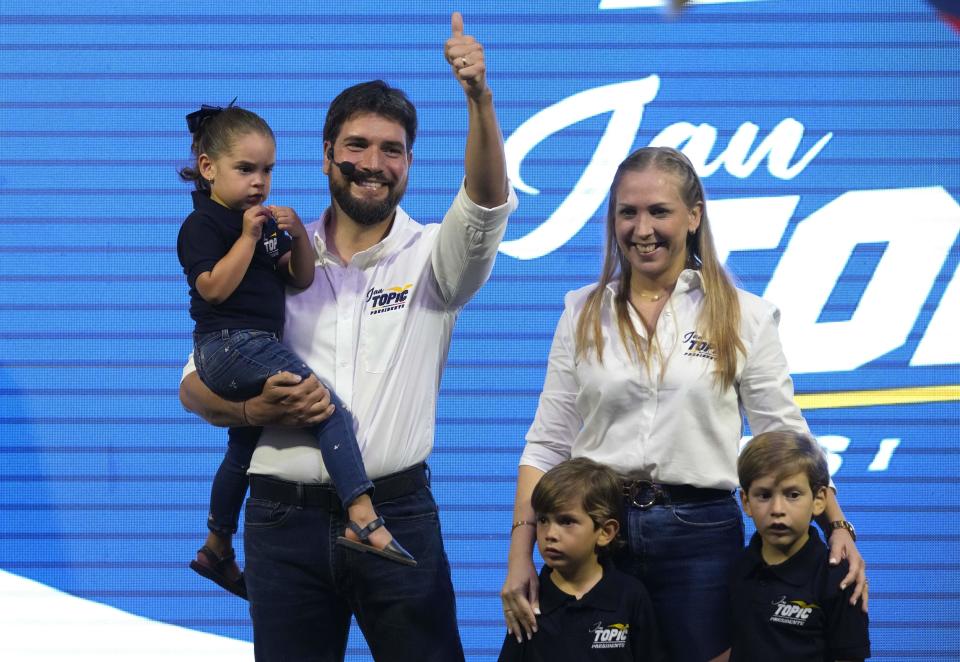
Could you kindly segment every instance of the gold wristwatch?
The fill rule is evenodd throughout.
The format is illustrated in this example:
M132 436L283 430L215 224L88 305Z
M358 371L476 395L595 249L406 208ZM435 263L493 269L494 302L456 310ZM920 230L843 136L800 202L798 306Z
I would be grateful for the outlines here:
M847 530L850 534L853 541L856 542L857 537L855 529L851 522L844 520L838 520L836 521L831 521L830 526L831 530L842 529Z

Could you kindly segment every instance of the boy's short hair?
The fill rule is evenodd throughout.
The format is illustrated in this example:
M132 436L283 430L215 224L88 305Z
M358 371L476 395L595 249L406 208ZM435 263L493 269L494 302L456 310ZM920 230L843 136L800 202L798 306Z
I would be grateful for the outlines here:
M412 103L402 90L392 87L381 79L358 84L345 89L331 102L326 117L323 132L323 140L331 143L335 142L344 123L358 113L371 113L391 119L404 127L407 139L407 151L412 150L416 136L418 123L416 109Z
M594 523L595 527L599 527L607 520L614 519L620 522L623 497L621 480L611 468L587 458L582 457L565 461L549 470L539 481L533 491L531 501L534 510L537 514L554 513L559 511L566 505L580 505Z
M737 465L738 477L742 489L747 493L752 483L765 475L773 475L777 481L797 473L806 473L812 490L815 494L820 488L829 486L830 475L825 455L817 442L808 435L792 431L764 432L750 440L740 454Z

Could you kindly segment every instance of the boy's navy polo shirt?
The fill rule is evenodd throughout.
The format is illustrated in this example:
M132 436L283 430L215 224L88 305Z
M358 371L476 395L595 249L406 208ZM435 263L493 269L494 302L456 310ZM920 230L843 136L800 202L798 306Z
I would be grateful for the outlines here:
M605 564L602 579L579 600L557 588L550 578L552 570L545 564L539 576L541 615L537 617L538 631L531 639L519 644L513 635L507 634L499 658L500 662L521 662L664 661L666 657L660 645L652 604L646 590L638 580L617 570L610 564Z
M237 288L226 300L216 306L207 302L196 291L196 280L199 275L210 270L226 254L242 233L243 213L229 209L212 200L207 191L193 191L194 210L182 224L177 241L178 257L187 277L191 301L190 314L196 323L195 332L204 333L226 329L254 329L273 332L279 336L283 332L285 282L277 268L277 260L291 248L291 240L285 233L279 232L273 222L265 223L261 241L257 243L250 265Z
M781 564L770 566L763 561L761 554L762 539L756 532L734 568L730 585L733 629L731 662L755 662L759 660L775 660L779 662L801 662L843 660L860 660L870 657L867 615L863 613L859 604L853 606L848 603L853 590L852 585L842 592L838 586L849 570L846 560L836 566L828 565L829 551L812 526L809 540L796 554Z

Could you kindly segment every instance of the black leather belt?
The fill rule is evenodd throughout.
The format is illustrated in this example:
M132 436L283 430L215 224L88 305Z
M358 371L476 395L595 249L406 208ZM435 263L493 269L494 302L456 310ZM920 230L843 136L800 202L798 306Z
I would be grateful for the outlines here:
M674 485L660 484L644 480L624 480L623 485L623 493L627 504L645 510L657 504L678 504L703 502L719 500L730 497L732 492L727 490L708 488L701 488L689 485Z
M250 474L250 497L298 506L320 507L330 509L342 509L342 505L332 484L314 484L293 482L258 474ZM372 500L374 504L380 503L408 495L430 484L429 469L424 462L405 470L373 480L374 489Z

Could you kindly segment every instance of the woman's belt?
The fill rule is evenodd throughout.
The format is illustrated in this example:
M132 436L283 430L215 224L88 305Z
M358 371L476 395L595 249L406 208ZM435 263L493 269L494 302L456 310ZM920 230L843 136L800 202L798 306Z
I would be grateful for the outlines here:
M719 500L730 497L733 493L728 490L709 488L702 488L690 485L680 485L660 484L645 480L624 480L623 485L623 492L626 502L630 505L644 510L659 504L665 505L703 502Z

